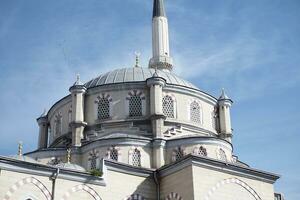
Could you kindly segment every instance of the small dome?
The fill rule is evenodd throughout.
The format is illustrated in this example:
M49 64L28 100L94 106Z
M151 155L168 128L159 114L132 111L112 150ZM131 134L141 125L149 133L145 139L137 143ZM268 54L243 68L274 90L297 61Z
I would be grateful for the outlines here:
M60 163L56 165L55 166L59 168L72 170L86 172L86 170L82 167L76 164L70 163Z
M140 67L132 67L130 68L117 69L101 75L91 80L84 85L88 88L90 88L102 85L131 82L139 82L146 81L147 79L152 77L154 73L163 78L167 81L167 84L174 85L178 85L194 89L199 90L196 86L189 82L179 77L173 73L168 71L160 70L159 69L155 72L155 69L144 68Z
M32 158L27 156L21 155L12 155L14 156L9 156L9 158L10 158L22 161L33 163L39 163L39 162Z

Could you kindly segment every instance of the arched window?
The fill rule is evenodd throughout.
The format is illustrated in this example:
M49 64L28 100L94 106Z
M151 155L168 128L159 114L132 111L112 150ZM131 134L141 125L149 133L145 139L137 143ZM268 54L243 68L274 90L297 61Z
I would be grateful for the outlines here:
M97 169L97 162L99 155L98 157L98 152L94 150L90 152L89 155L89 159L90 169L92 170Z
M134 95L129 98L129 116L132 117L142 116L142 99L141 97L137 95Z
M110 150L110 154L109 157L111 160L118 161L118 150L114 147Z
M195 123L201 123L201 112L199 103L195 101L193 101L190 105L190 120Z
M55 135L58 136L56 135L61 135L62 127L62 116L59 114L58 113L55 117L55 123L54 121L55 125Z
M219 156L221 160L226 161L227 161L227 157L225 151L223 149L219 149Z
M206 148L205 148L202 146L200 146L197 153L198 156L207 156L207 153Z
M184 157L184 152L182 148L180 147L178 147L175 151L175 155L173 156L175 156L174 160L177 161Z
M97 106L97 118L100 120L102 120L110 118L110 102L108 98L103 96L101 97L97 97L97 102L96 100Z
M163 113L166 117L171 118L175 118L174 115L175 117L174 112L174 101L171 96L167 95L163 97L162 105L163 107Z
M136 147L133 151L132 156L132 164L133 166L137 166L140 167L141 165L141 154L140 152Z

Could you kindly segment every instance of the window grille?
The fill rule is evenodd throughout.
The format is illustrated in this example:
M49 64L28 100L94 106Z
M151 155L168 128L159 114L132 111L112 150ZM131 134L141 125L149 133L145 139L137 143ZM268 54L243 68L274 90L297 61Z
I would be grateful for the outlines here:
M206 148L205 148L201 146L200 147L198 150L198 155L201 156L207 156L207 153Z
M227 161L227 157L224 150L222 149L220 149L219 152L220 159L224 161Z
M190 105L190 120L193 122L197 123L201 123L200 109L200 105L195 101L193 101Z
M116 161L118 161L118 150L114 148L110 151L110 159Z
M100 97L102 98L98 98L98 109L97 107L98 111L98 119L103 120L103 119L107 119L111 116L110 115L109 109L110 111L109 99L104 97Z
M137 166L140 167L141 165L141 154L139 150L138 149L134 149L132 156L132 164L133 166Z
M182 148L178 148L176 151L175 157L175 161L177 161L181 159L184 155Z
M162 101L163 111L164 115L169 118L174 118L174 102L172 98L173 97L166 95L168 96L163 97L163 103Z
M136 96L131 96L129 99L129 116L131 117L142 116L142 100L140 96L138 96L134 95Z
M90 152L90 160L89 158L90 162L90 169L93 170L97 168L97 157L98 159L97 154L96 152L92 152L91 154Z

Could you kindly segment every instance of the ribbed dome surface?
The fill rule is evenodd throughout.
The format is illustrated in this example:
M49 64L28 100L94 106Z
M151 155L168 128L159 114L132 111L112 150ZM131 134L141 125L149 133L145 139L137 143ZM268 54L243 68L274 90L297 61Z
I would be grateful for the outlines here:
M138 82L145 81L153 75L155 71L154 69L145 68L137 67L130 67L132 68L128 68L118 69L114 70L99 76L99 77L93 79L85 84L86 87L89 88L102 85L119 83L134 82ZM196 86L172 73L167 71L157 70L158 77L159 76L167 80L167 84L174 85L178 85L195 89L199 90Z

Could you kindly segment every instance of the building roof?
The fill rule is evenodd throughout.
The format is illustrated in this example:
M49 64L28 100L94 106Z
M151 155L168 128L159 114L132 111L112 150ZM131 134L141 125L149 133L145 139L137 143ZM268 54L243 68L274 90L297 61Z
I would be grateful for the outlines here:
M76 164L67 162L68 163L60 163L55 166L59 168L60 168L73 170L85 172L86 170L82 167Z
M101 75L91 80L84 85L88 88L90 88L102 85L114 84L118 83L137 82L146 81L147 79L152 77L155 72L155 69L136 67L130 67L132 68L128 68L118 69L114 70ZM178 85L198 90L200 89L191 83L179 77L173 73L168 71L158 70L156 71L158 75L166 80L167 84L174 85Z

